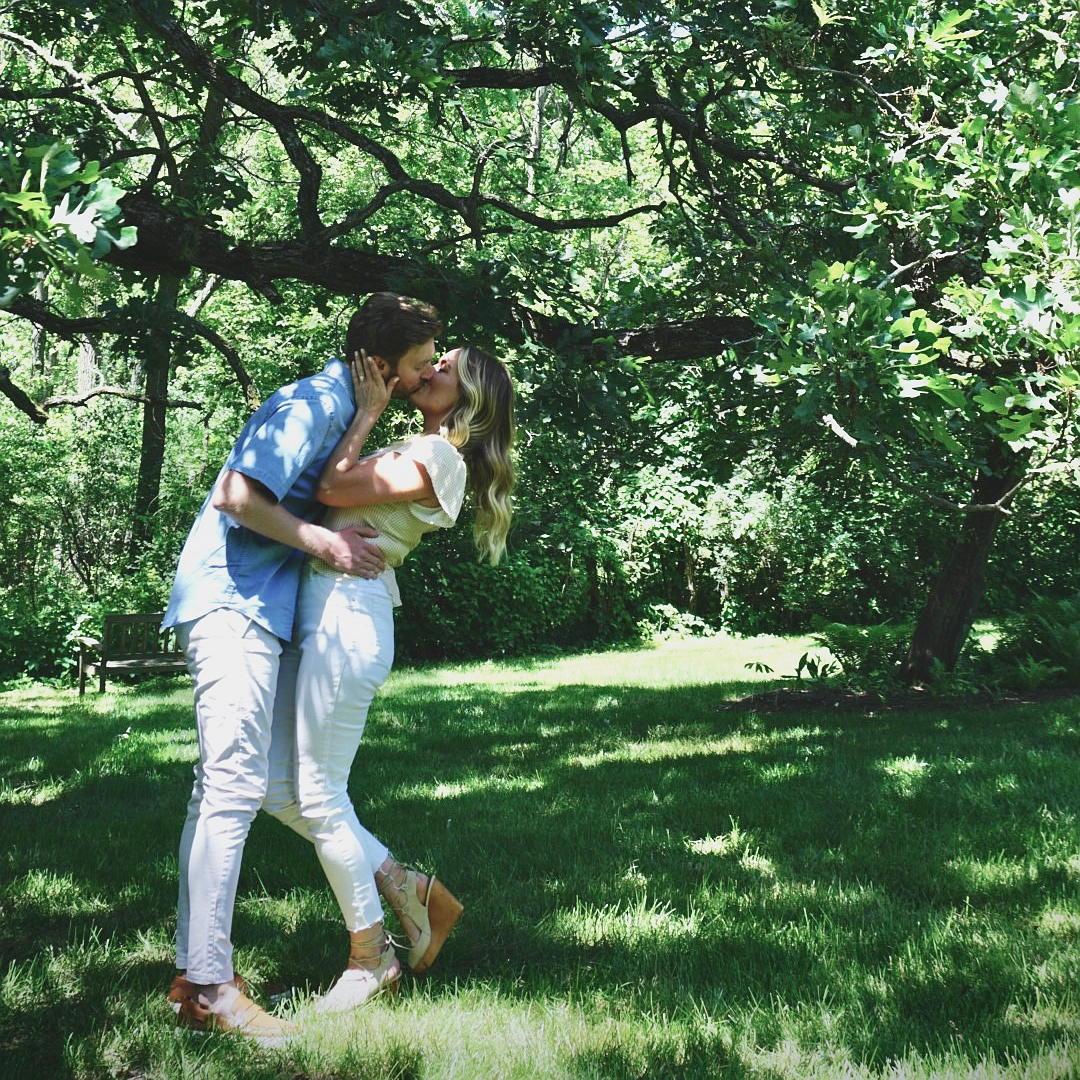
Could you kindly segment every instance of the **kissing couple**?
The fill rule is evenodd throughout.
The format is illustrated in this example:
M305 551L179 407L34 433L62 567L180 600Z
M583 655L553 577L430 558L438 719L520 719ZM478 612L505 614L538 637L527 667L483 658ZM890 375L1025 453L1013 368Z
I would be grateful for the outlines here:
M409 944L407 962L414 974L428 970L464 909L442 882L403 865L359 821L346 787L372 700L390 673L394 654L394 608L401 603L394 573L429 531L454 527L466 497L472 501L475 542L481 556L494 565L503 555L512 512L513 385L504 364L472 344L436 355L435 340L444 330L438 313L428 304L384 291L370 296L350 319L342 359L333 359L319 372L277 390L245 424L193 525L180 557L163 627L174 627L193 679L199 758L180 843L176 959L178 973L167 996L181 1024L195 1029L232 1031L266 1046L282 1045L298 1032L297 1025L262 1010L233 966L232 920L244 843L257 810L263 809L311 842L341 910L349 940L346 967L313 1007L319 1013L348 1011L399 985L402 969L384 925L383 901L393 912ZM380 416L394 398L405 400L421 414L421 432L373 451L365 444Z

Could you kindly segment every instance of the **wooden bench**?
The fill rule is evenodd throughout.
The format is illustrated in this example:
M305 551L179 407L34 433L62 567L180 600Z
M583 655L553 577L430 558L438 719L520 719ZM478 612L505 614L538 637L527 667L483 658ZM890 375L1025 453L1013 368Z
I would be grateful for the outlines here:
M99 693L104 691L107 674L145 674L174 673L186 670L184 657L176 642L174 628L160 630L160 624L164 614L159 612L146 614L111 614L105 616L101 641L87 637L79 637L79 695L84 695L87 676L98 675Z

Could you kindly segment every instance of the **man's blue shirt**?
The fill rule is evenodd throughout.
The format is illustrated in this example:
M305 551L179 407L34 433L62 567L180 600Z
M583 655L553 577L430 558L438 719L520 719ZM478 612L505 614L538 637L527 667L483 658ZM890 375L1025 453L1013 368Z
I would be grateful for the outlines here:
M300 574L305 557L302 552L253 532L214 508L207 496L183 548L163 625L170 626L195 619L221 606L242 612L280 638L291 638ZM321 372L279 389L249 418L221 472L233 469L263 484L283 506L300 519L313 521L323 512L314 495L323 466L355 414L351 377L345 363L332 359Z

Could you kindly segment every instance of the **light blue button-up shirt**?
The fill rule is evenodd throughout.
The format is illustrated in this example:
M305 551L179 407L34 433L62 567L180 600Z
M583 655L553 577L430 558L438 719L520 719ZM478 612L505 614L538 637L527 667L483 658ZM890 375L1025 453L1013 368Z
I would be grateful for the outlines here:
M208 495L198 515L182 551L163 627L191 621L219 607L238 610L283 640L291 638L303 553L244 527L212 506ZM317 484L326 461L356 413L351 380L346 363L332 359L321 372L277 390L247 422L221 472L233 469L263 484L288 511L307 521L317 520L324 508L315 499Z

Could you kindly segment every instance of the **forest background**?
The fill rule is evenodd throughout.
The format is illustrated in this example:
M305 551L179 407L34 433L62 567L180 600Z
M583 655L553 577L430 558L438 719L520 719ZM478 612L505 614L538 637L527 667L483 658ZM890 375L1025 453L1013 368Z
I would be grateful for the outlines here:
M1014 621L1007 659L1030 685L1080 678L1080 465L1077 458L1080 326L1080 18L1058 5L997 0L966 4L757 0L743 2L286 2L105 2L0 5L0 503L0 675L52 676L71 670L73 636L108 612L161 609L184 536L247 414L268 393L339 354L347 317L370 290L390 289L434 301L447 316L446 344L479 341L507 359L518 385L519 485L509 561L495 569L477 564L466 527L430 539L401 575L400 654L414 659L532 653L664 633L781 632L841 623L873 628L908 681L958 670L978 616ZM395 411L381 433L387 440L408 430L410 417Z

